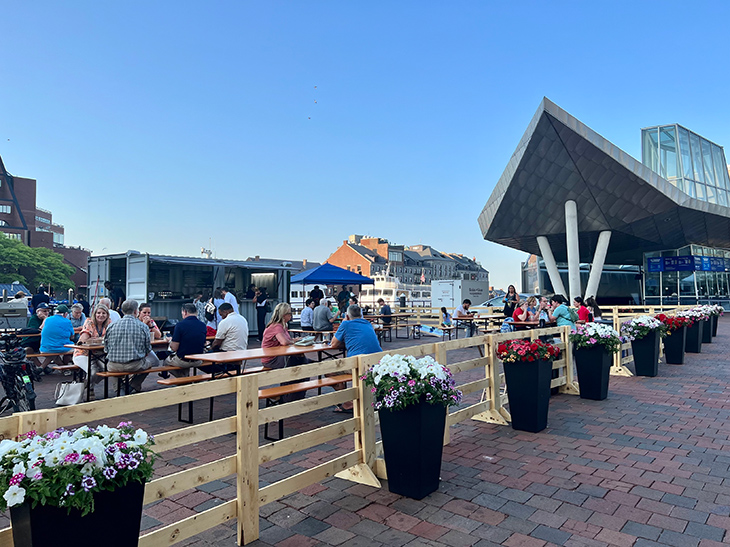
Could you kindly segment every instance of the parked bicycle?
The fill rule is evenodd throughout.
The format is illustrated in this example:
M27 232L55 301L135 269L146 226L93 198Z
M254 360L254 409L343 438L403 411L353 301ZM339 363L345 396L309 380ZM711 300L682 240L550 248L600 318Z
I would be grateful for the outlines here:
M31 362L26 359L26 349L20 346L21 341L16 335L3 335L0 339L0 380L4 393L0 403L0 414L10 410L14 412L22 412L35 409L36 394L34 390L34 383L41 380L40 370Z

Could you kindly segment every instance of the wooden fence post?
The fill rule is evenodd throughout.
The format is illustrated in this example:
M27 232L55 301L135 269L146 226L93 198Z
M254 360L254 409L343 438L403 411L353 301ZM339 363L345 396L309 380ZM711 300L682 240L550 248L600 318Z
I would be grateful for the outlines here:
M57 414L55 409L49 409L27 412L23 413L19 415L18 430L18 434L22 434L34 431L41 435L57 429Z
M359 430L354 433L354 439L355 449L361 452L361 462L334 475L339 478L375 487L381 489L381 484L374 471L376 463L375 421L372 392L365 385L361 378L366 372L366 367L363 363L363 356L356 356L355 361L355 366L352 370L352 377L353 387L357 389L358 394L354 404L354 417L359 421Z
M573 349L569 339L570 327L564 326L561 335L561 339L565 346L564 352L566 383L566 385L560 387L559 392L577 395L580 395L579 385L575 382L573 372Z
M623 351L621 350L613 354L613 363L610 371L610 375L619 376L630 377L634 376L632 372L622 364L623 355ZM612 309L612 314L613 328L620 332L620 323L618 307L614 306Z
M481 419L486 422L502 425L507 425L511 420L511 416L507 410L502 406L500 389L501 385L495 356L496 348L493 340L494 336L490 334L484 336L484 354L486 359L485 368L485 376L488 380L487 396L490 403L490 410L473 417L473 419Z
M447 366L447 353L445 348L443 344L436 343L434 346L434 357L437 362L442 365ZM450 442L450 429L447 419L447 423L444 432L443 445L448 445ZM446 410L447 414L448 419L448 406Z
M258 398L258 375L244 375L238 377L237 388L236 418L237 422L237 460L236 464L238 545L244 545L259 539L259 449Z

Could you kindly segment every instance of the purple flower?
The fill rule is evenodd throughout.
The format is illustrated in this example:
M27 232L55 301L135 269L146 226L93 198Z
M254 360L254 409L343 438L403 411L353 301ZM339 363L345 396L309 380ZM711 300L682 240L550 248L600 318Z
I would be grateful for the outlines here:
M83 457L83 461L86 462L95 462L96 460L96 456L93 456L95 455L88 453L90 454L85 454Z
M89 476L84 476L81 482L81 485L86 492L90 491L93 488L97 485L96 481L93 477Z
M139 460L135 458L131 458L128 464L128 468L133 470L137 468L139 466L140 462Z
M66 485L65 495L69 496L73 496L75 494L75 490L73 485L70 483Z
M117 475L117 471L114 467L108 466L110 467L105 467L102 473L105 478L109 480L113 479Z
M79 458L79 454L75 452L67 455L63 460L67 463L73 463L77 462Z

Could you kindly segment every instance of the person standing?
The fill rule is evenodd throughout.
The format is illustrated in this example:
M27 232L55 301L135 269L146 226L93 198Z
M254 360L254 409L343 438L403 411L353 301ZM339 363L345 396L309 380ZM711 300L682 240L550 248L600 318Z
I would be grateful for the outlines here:
M209 303L213 305L215 309L213 313L213 318L207 322L207 327L212 331L216 331L221 320L222 322L222 317L218 311L221 304L225 302L221 291L218 287L214 291L213 296L210 300Z
M342 284L342 289L337 295L337 301L338 309L339 313L341 313L343 317L346 313L347 307L349 305L349 301L351 294L349 290L347 290L346 286Z
M197 292L193 301L193 303L196 307L198 319L205 324L207 322L205 318L205 300L204 296L202 292Z
M180 367L185 370L175 370L169 372L176 377L188 376L190 368L202 366L202 361L187 359L188 355L204 353L206 338L206 326L197 319L197 310L191 302L182 305L181 311L183 319L175 325L170 348L174 353L166 358L164 362L165 365Z
M309 292L309 298L313 300L315 302L319 302L323 297L324 299L324 294L322 290L320 289L318 285L315 285L313 290Z
M302 312L300 320L300 325L303 330L312 331L314 330L313 326L315 302L312 298L308 298L305 303L305 307Z
M520 297L515 288L514 285L509 285L508 290L503 300L504 306L503 311L504 317L512 317L517 306L520 301Z
M234 313L240 313L239 304L235 295L226 288L224 286L221 291L224 301L228 303L232 306Z
M77 303L81 304L82 308L83 308L83 312L86 317L90 317L90 312L91 310L90 305L83 293L80 293L76 295L77 301Z
M126 296L124 292L121 288L115 288L111 281L107 281L103 284L109 293L109 297L111 300L112 305L110 309L120 311L122 303L126 300Z
M263 342L264 331L266 328L266 316L270 308L268 302L268 295L265 287L259 287L256 292L253 300L255 304L257 315L257 325L258 333L257 337L260 342Z
M39 286L36 294L32 297L31 302L32 310L36 310L41 303L45 303L50 305L50 297L46 294L44 286Z
M255 297L256 289L256 287L254 283L250 283L247 290L245 294L245 298L251 300Z
M108 361L107 370L113 372L130 372L143 371L152 367L155 361L160 362L152 351L149 328L138 319L138 302L132 299L123 301L121 308L124 317L108 326L103 340ZM130 388L132 392L141 392L142 384L148 373L135 374L130 382Z

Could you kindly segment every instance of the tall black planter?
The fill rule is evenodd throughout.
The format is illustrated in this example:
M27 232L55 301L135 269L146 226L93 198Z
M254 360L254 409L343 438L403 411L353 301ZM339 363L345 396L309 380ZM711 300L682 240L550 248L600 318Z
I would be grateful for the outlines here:
M631 341L635 370L637 376L644 376L655 377L658 373L659 347L660 338L656 330L641 339Z
M703 336L703 321L695 321L691 327L687 327L685 348L685 352L690 353L701 353Z
M438 489L441 465L446 415L446 409L443 405L421 402L401 410L379 409L380 424L389 488L391 492L414 499L421 499Z
M503 362L509 402L509 411L511 415L513 429L531 432L540 432L547 426L547 421L552 373L552 361L541 360L530 362Z
M706 320L702 321L703 325L702 330L702 344L708 343L706 344L712 343L712 315L711 318Z
M112 492L106 491L94 493L95 511L82 517L79 509L72 509L69 515L68 509L48 505L31 508L29 502L10 508L13 538L15 547L97 547L101 544L105 547L132 547L138 545L144 492L144 483L133 482Z
M682 327L667 334L669 335L664 338L664 351L667 364L671 364L680 365L684 364L685 343L687 332L687 327Z
M712 318L712 335L713 337L717 336L717 331L719 319L719 315L713 315Z
M613 356L600 345L589 348L581 348L574 350L574 355L578 376L580 395L581 398L594 400L602 400L607 399L611 364Z

